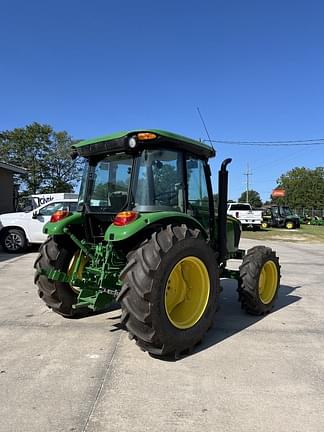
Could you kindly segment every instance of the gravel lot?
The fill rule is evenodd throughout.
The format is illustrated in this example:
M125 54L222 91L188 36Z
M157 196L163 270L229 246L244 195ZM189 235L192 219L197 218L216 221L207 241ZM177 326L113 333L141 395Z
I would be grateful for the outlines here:
M76 320L65 319L51 312L38 298L33 281L33 264L36 252L14 257L0 252L0 283L1 291L0 314L0 432L125 431L184 431L293 432L324 432L324 336L323 309L324 249L322 244L267 243L276 249L281 261L282 269L281 289L276 309L273 313L263 318L248 316L240 310L236 295L236 282L223 281L222 304L213 328L193 355L174 362L157 360L140 351L118 326L120 310ZM242 247L249 247L258 243L252 240L243 240Z

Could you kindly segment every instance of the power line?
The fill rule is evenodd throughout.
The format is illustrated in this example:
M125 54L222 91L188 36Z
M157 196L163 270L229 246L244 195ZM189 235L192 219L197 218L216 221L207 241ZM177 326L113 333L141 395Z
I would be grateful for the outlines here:
M315 146L324 145L324 142L315 142L309 143L311 142L305 143L307 142L301 143L258 143L238 142L224 141L208 140L210 143L225 144L242 146L263 147L287 147L304 146L308 147Z
M309 139L289 140L261 140L257 141L251 140L216 140L214 141L225 143L304 143L311 142L324 141L324 138L317 138L315 139Z
M211 143L224 144L236 145L243 146L256 146L271 147L294 146L313 146L324 145L324 138L311 139L303 140L297 140L275 141L246 141L224 140L211 140L209 137L208 141Z

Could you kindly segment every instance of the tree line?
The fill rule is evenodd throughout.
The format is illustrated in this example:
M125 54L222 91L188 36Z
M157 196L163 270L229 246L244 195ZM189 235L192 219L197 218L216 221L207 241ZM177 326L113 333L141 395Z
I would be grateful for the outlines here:
M81 169L80 159L72 160L70 156L71 148L72 144L76 142L66 131L55 131L50 125L35 123L29 125L11 130L0 131L0 161L10 163L19 167L27 168L26 174L19 175L22 194L43 193L68 192L72 192L80 179Z
M291 170L281 175L277 180L277 186L273 189L280 189L284 190L285 194L283 197L270 197L269 201L263 203L258 192L254 190L250 190L248 194L250 204L254 207L260 207L266 204L270 204L287 205L293 209L305 208L308 209L324 209L324 167L317 167L313 169L302 167L296 167ZM239 198L239 202L247 202L246 192L243 192Z
M65 131L56 131L49 125L35 122L26 126L9 130L0 131L0 161L10 163L27 169L26 174L21 174L21 192L25 194L38 193L73 192L79 182L82 168L82 161L78 158L73 161L70 157L71 146L77 142ZM304 167L296 167L281 175L277 182L276 188L285 189L285 197L273 198L263 204L260 195L256 190L250 190L248 196L250 204L254 207L260 207L265 204L276 203L282 205L288 205L292 208L324 208L324 167L319 167L312 169ZM239 202L247 202L246 192L242 192Z

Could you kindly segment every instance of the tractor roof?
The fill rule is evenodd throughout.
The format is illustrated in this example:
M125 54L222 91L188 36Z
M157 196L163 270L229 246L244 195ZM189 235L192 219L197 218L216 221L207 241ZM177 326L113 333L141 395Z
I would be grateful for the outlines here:
M141 129L143 130L122 131L110 135L102 136L89 140L85 140L73 145L72 149L78 153L79 155L87 157L92 155L96 155L104 153L113 153L123 151L133 151L139 147L148 147L152 148L164 146L186 150L199 156L208 158L215 156L215 150L211 147L199 141L166 131L154 129ZM133 137L136 141L135 147L130 147L129 140Z

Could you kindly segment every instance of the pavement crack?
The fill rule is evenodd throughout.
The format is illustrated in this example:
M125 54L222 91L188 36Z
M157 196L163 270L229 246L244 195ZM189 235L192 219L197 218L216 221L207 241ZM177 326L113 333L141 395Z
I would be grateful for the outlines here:
M123 333L121 333L117 339L115 345L114 349L112 353L111 357L106 370L104 376L103 376L95 397L88 415L84 426L82 430L82 432L86 432L86 429L87 431L92 416L95 411L104 386L107 380L111 373L112 366L114 361L115 355L117 351L121 337L122 337Z

